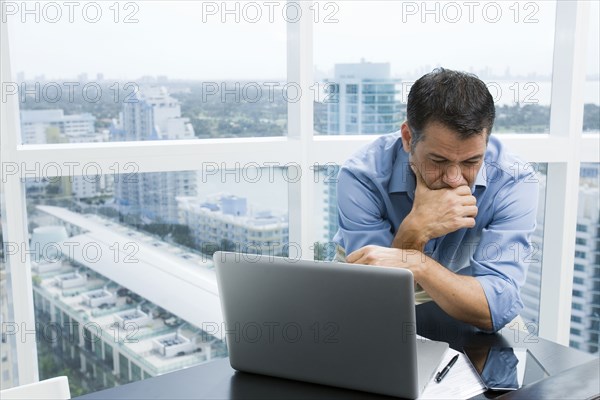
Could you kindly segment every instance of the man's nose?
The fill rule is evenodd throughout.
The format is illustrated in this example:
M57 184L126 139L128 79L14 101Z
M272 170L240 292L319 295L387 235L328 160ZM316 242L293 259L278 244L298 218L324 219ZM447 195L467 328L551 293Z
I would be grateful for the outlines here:
M443 181L444 183L453 188L460 186L465 184L465 180L459 167L457 166L449 166L444 170Z

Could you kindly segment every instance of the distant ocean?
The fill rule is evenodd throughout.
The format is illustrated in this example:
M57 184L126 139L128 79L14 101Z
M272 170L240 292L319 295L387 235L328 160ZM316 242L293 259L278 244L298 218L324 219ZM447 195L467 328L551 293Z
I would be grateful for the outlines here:
M485 81L496 102L496 106L509 105L513 105L517 102L545 105L550 105L551 101L551 82L547 81L538 82L534 80L529 81L525 80L516 80L512 81ZM600 104L600 81L597 80L593 81L586 81L584 87L584 103Z

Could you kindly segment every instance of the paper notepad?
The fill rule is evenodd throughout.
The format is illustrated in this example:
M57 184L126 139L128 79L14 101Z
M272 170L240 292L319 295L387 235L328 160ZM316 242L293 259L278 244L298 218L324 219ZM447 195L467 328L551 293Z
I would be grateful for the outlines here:
M486 390L483 384L464 354L450 348L446 353L444 358L439 367L441 369L457 354L459 354L459 358L447 374L440 383L435 382L435 376L438 371L435 371L434 375L424 390L419 399L464 399L472 397L484 392Z

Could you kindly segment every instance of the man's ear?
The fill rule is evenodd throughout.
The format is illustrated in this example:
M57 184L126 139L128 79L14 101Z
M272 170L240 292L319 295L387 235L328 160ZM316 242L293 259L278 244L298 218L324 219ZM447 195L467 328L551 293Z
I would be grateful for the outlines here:
M408 153L412 152L411 151L412 137L412 133L409 127L407 122L404 122L401 127L401 135L402 137L403 149Z

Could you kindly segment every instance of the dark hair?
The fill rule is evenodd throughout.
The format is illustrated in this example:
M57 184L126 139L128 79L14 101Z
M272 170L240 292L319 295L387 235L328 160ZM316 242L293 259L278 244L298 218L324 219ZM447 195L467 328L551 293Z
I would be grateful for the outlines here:
M474 135L481 134L485 128L487 132L486 141L488 140L493 126L495 115L494 100L485 84L476 75L442 68L438 68L416 80L408 95L407 112L407 121L412 133L412 140L413 146L422 139L422 131L430 123L437 122L457 132L461 139L466 139Z

